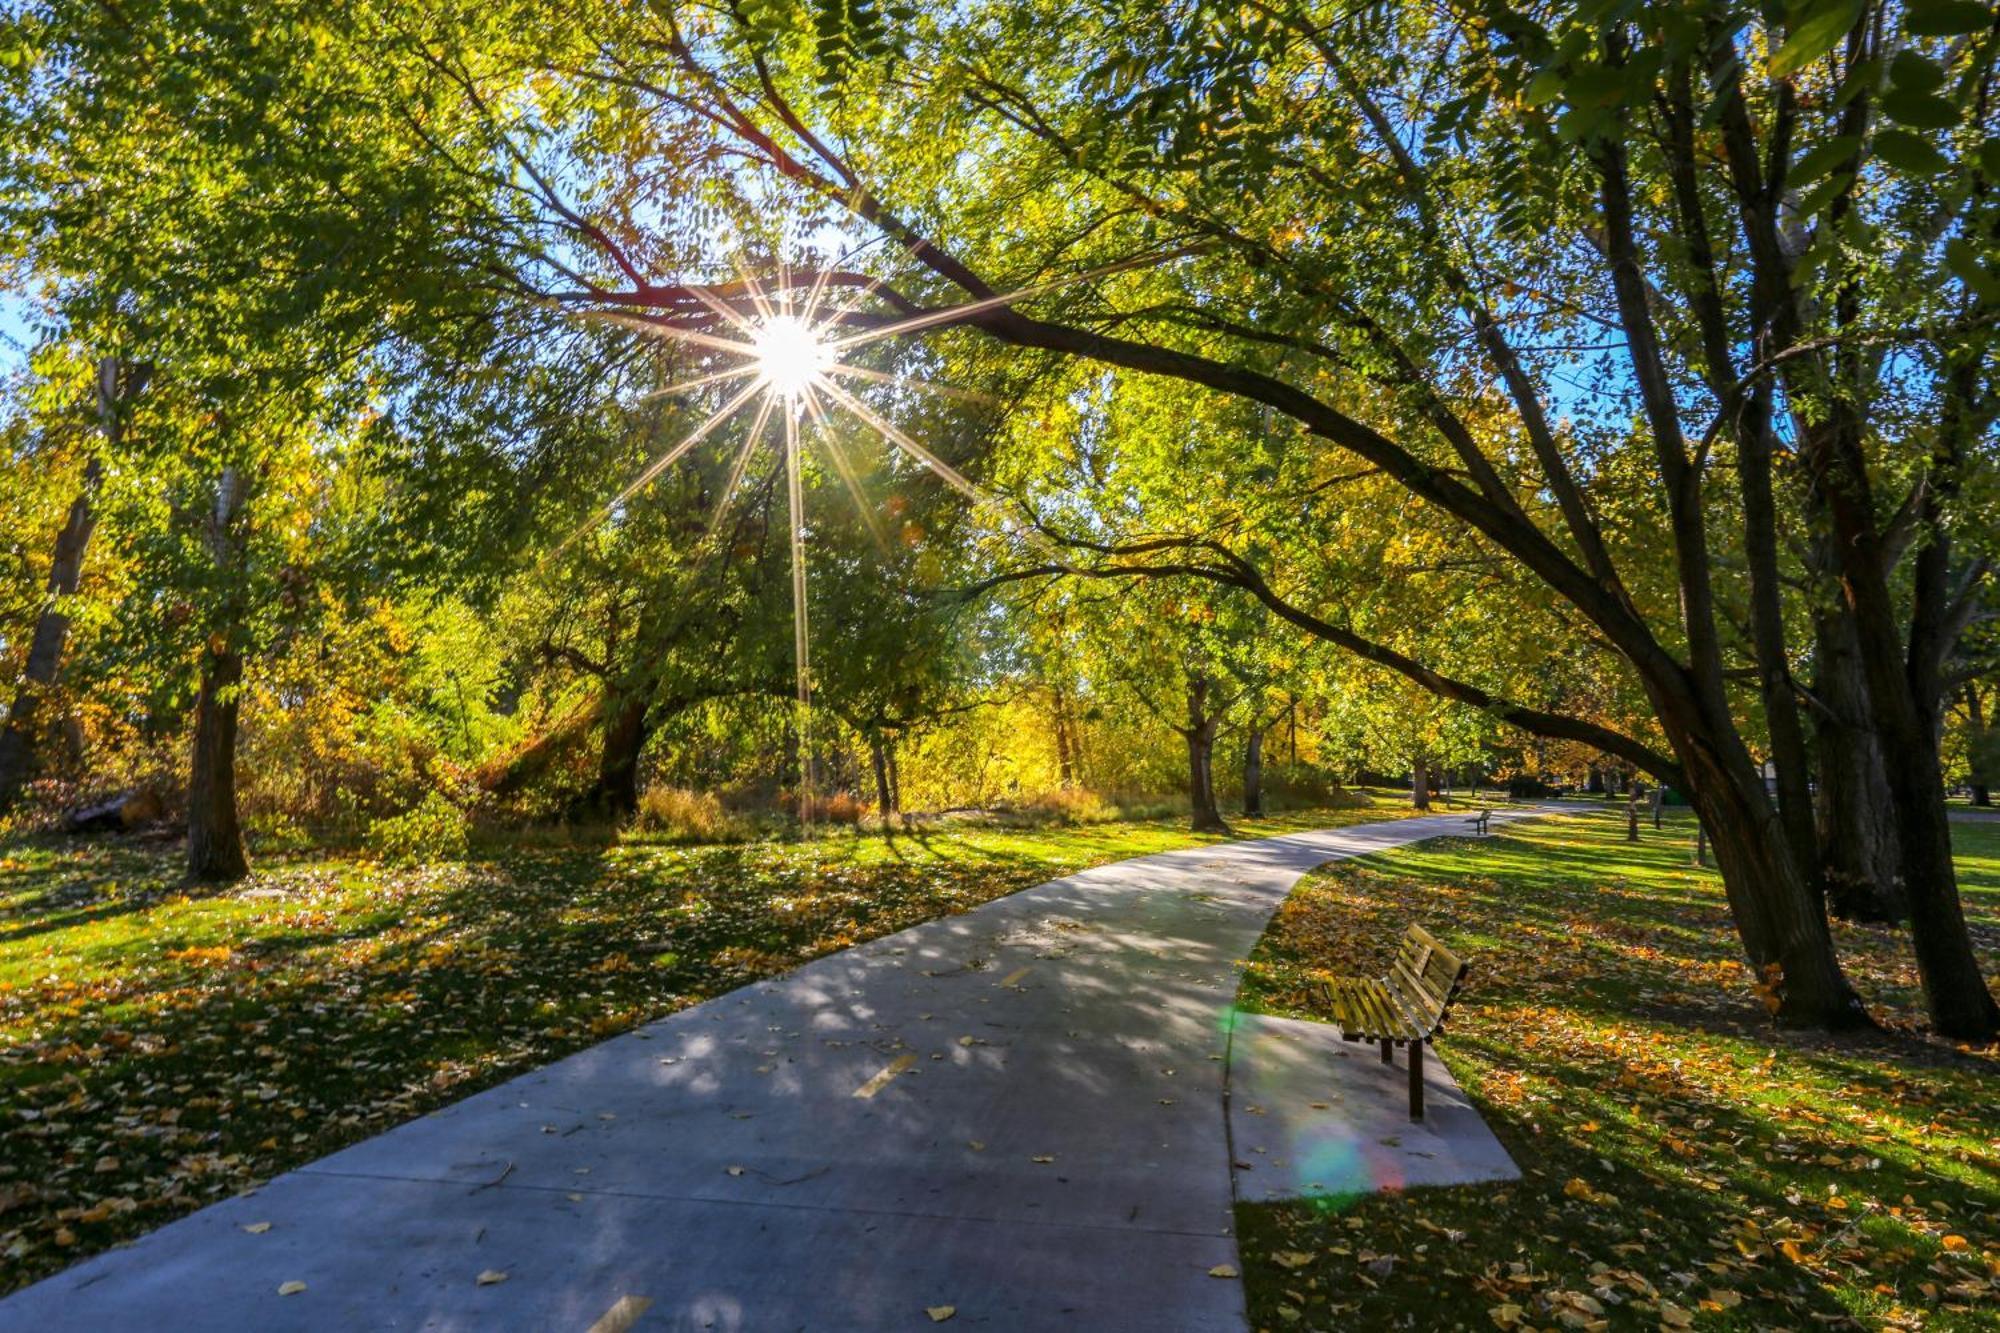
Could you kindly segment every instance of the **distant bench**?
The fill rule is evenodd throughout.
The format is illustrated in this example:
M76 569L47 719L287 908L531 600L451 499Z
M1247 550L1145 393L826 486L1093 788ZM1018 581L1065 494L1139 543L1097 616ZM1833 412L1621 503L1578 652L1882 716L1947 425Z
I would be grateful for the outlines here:
M1470 967L1417 924L1408 927L1388 973L1380 978L1334 978L1324 989L1344 1038L1380 1042L1382 1062L1392 1064L1395 1045L1408 1046L1410 1118L1423 1120L1423 1047L1441 1031L1444 1019L1462 987Z
M1476 835L1483 836L1488 835L1491 810L1487 809L1482 809L1469 818L1468 822L1473 825Z

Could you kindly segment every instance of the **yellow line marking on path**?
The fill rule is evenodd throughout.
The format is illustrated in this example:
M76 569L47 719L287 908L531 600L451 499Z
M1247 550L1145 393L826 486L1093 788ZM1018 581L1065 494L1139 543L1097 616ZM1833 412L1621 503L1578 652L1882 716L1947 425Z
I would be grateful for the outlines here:
M916 1055L912 1053L905 1053L873 1076L858 1088L852 1095L857 1098L871 1098L896 1077L910 1068L916 1063Z
M651 1306L653 1302L650 1298L628 1294L623 1296L616 1302L589 1328L588 1333L626 1333Z
M1031 968L1025 966L1016 970L1003 979L1000 984L1002 987L1015 988Z

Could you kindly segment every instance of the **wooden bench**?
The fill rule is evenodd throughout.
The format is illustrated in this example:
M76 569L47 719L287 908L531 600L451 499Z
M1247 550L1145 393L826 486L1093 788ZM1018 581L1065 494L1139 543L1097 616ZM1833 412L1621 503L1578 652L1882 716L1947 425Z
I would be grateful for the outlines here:
M1444 1018L1463 986L1470 967L1418 925L1408 927L1388 974L1378 979L1336 978L1325 987L1334 1015L1345 1039L1380 1042L1382 1062L1392 1064L1395 1045L1408 1046L1410 1115L1413 1120L1423 1120L1423 1047L1441 1031Z
M1483 836L1488 835L1491 811L1487 809L1481 809L1467 820L1474 826L1476 835Z

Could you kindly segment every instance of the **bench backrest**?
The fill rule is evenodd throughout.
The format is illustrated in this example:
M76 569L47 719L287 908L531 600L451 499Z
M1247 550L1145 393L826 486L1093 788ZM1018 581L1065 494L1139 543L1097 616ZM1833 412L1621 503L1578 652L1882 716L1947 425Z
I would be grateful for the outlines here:
M1470 967L1421 927L1412 924L1406 931L1385 983L1398 993L1407 1009L1426 1034L1435 1033L1464 982Z

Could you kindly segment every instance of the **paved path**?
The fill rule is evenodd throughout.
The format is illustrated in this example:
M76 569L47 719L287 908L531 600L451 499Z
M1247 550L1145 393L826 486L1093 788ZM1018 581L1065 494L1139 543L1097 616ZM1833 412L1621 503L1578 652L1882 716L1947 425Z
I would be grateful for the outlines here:
M0 1303L0 1329L459 1329L608 1330L645 1304L637 1330L928 1329L931 1307L954 1306L953 1327L1017 1330L1234 1330L1245 1323L1240 1282L1208 1276L1212 1266L1234 1263L1230 1118L1223 1111L1239 963L1300 874L1324 862L1467 830L1460 813L1181 851L1100 867L870 943L684 1011L366 1141L90 1260ZM1320 1187L1327 1125L1298 1127L1322 1066L1238 1070L1243 1087L1271 1101L1244 1153L1265 1197L1287 1169ZM1470 1113L1435 1060L1431 1102L1444 1120ZM1362 1180L1395 1183L1390 1154L1363 1146ZM1392 1070L1387 1105L1400 1104L1402 1072ZM1406 1164L1437 1156L1414 1138Z

